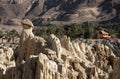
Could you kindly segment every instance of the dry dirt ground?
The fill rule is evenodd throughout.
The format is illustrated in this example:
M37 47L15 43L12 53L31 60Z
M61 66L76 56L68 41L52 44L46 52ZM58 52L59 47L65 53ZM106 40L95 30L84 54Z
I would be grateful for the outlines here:
M23 31L22 30L22 26L14 26L4 25L0 25L0 30L4 30L9 31L14 29L15 30L19 32Z

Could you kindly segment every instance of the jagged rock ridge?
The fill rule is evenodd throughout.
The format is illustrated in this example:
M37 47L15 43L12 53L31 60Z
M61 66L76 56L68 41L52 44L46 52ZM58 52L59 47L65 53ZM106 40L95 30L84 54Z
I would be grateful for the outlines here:
M120 49L120 43L119 41L101 40L77 40L71 41L69 37L65 36L61 38L60 39L53 34L52 34L46 39L45 39L41 37L34 36L33 32L32 34L33 25L32 24L24 23L27 22L32 23L28 20L23 20L22 23L23 27L23 31L20 39L21 41L19 46L14 53L14 56L12 52L8 57L10 58L6 60L10 60L12 56L15 64L7 68L5 71L3 69L2 71L2 66L0 66L1 70L0 79L119 79L119 73L117 73L117 68L119 65L119 59L116 59L116 57L119 57ZM2 63L1 65L7 66L6 65ZM0 60L3 61L4 59ZM4 71L4 74L3 75L3 71ZM1 52L3 50L2 48ZM117 49L116 50L116 51L113 50ZM4 50L3 54L5 52Z

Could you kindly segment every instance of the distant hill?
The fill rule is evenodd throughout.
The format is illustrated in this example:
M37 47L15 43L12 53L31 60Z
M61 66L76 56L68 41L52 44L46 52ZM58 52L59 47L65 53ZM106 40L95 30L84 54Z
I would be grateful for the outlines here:
M32 20L35 25L45 25L49 23L57 24L68 23L78 23L89 22L93 21L101 23L112 22L119 22L120 18L120 1L118 0L0 0L0 23L7 24L15 24L13 19L20 19L28 18Z

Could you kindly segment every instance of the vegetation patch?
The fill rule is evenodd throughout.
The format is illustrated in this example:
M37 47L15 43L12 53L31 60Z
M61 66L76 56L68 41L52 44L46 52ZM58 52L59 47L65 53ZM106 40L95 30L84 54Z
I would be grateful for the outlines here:
M59 37L64 36L62 35L66 35L72 38L72 39L79 38L91 39L95 38L99 38L99 31L102 29L106 30L111 36L113 38L120 38L120 24L118 23L116 23L112 24L114 23L103 24L91 23L85 22L87 23L80 24L76 24L66 25L62 26L50 25L43 27L39 27L35 28L34 32L35 34L35 35L39 36L46 37L52 33L58 36Z

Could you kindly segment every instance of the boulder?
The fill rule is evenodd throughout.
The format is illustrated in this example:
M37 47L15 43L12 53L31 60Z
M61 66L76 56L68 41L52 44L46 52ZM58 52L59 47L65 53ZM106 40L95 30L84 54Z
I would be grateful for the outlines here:
M5 74L6 74L6 70L8 69L16 66L15 64L14 55L13 49L9 47L1 47L0 50L0 74L1 72L0 76L1 74L0 78L2 78L2 75Z

